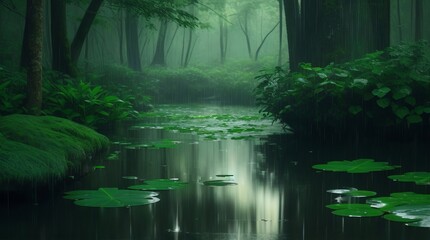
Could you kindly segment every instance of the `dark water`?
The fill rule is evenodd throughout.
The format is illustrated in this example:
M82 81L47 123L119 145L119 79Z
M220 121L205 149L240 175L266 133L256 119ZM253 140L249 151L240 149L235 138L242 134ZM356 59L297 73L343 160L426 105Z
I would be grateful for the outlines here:
M197 135L172 132L154 128L150 129L128 130L128 126L123 126L111 135L117 139L141 142L145 140L173 139L181 142L173 149L127 149L125 145L112 145L112 151L120 151L119 160L104 161L105 169L98 169L91 174L65 184L65 190L86 189L96 189L100 187L114 187L123 188L135 184L135 180L126 180L121 176L137 176L144 179L163 178L178 178L189 183L188 187L180 190L160 192L160 202L150 205L128 208L91 208L75 206L72 201L63 199L61 193L52 193L37 205L25 203L10 203L1 205L0 239L102 239L111 240L134 239L241 240L255 239L268 240L318 240L379 240L430 239L430 228L408 227L400 223L390 222L381 218L345 218L332 215L325 205L333 203L334 196L325 191L329 189L351 187L375 191L381 196L400 191L413 191L419 193L430 193L427 186L393 182L385 177L392 174L410 171L429 171L430 156L428 144L413 142L405 143L364 140L360 142L340 142L299 140L292 135L280 134L244 140L203 140ZM317 172L310 167L314 164L334 160L352 159L366 157L401 165L402 169L386 172L352 175L343 173ZM209 187L200 183L218 174L232 174L239 185L223 187ZM224 113L229 109L216 109Z

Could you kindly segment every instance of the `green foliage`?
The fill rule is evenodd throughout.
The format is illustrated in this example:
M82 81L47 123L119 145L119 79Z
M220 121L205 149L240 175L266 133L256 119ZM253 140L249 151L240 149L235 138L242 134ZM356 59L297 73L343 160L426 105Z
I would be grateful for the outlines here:
M34 116L13 114L6 116L0 118L0 182L40 182L59 177L64 176L67 170L77 167L86 159L102 149L108 146L109 140L105 137L86 127L65 119L47 116Z
M22 107L24 103L25 96L23 87L26 83L25 75L21 72L16 72L10 71L0 66L0 115L5 115L13 113L22 113L23 111Z
M155 203L160 200L155 196L159 195L153 192L138 191L128 190L120 190L116 188L100 188L97 190L78 190L74 191L66 192L64 198L74 200L76 205L88 207L125 207L145 205Z
M161 68L155 67L146 69L145 72L149 79L153 79L156 83L158 95L154 96L154 100L160 103L176 103L203 102L216 101L231 104L241 104L252 105L256 102L252 92L255 86L254 76L261 67L272 61L268 60L257 63L253 62L234 62L218 66L200 66L184 68Z
M181 189L187 186L187 183L172 179L152 179L150 180L146 180L142 183L144 184L130 186L129 189L151 191L170 190L174 190Z
M161 105L157 107L157 111L148 112L141 114L141 118L149 122L130 127L132 131L138 131L141 129L160 129L169 130L175 132L196 134L207 140L227 139L238 140L252 138L257 138L272 133L276 133L282 130L280 124L273 124L269 119L263 119L262 115L257 113L257 109L253 107L229 107L220 108L216 105L210 106L206 105L196 106L189 108L180 107L173 105ZM139 145L131 145L130 148L152 148L158 146L153 143L146 143ZM169 146L176 143L166 141L163 145Z
M383 211L373 208L367 204L330 204L332 205L328 205L325 207L332 209L332 213L335 215L347 217L375 217L383 215L384 213Z
M125 101L129 101L135 110L140 111L146 111L151 109L151 104L152 99L150 96L156 95L155 88L156 82L148 80L142 73L133 70L127 67L119 65L108 65L99 70L90 80L91 83L102 86L105 89L112 95L116 95Z
M390 179L401 182L414 182L418 185L430 185L430 172L408 172L402 175L392 175L388 177Z
M122 100L118 96L109 94L102 86L94 86L89 83L82 80L70 79L64 79L61 84L52 80L47 82L45 90L45 98L43 110L45 114L58 116L70 119L76 122L89 126L94 127L109 123L118 120L136 117L137 113L133 108L130 102Z
M357 159L350 161L346 160L340 161L331 161L325 164L321 164L313 165L312 168L325 171L343 172L352 173L367 173L377 171L385 171L394 169L399 167L397 166L392 166L385 162L376 162L372 159Z
M273 71L264 73L256 78L260 81L255 91L258 103L262 106L262 111L290 126L297 132L309 132L316 129L325 129L343 131L347 128L355 128L359 129L377 127L407 127L417 124L426 124L429 118L430 104L430 62L426 54L428 47L426 43L404 44L369 54L364 57L348 63L337 65L332 64L325 67L313 67L309 64L302 64L300 72L290 72L278 67Z
M43 83L43 114L63 117L91 127L97 127L118 120L137 117L137 113L134 108L134 106L140 110L144 109L149 103L150 99L141 88L145 86L137 85L133 86L131 80L125 81L128 85L114 82L104 78L108 84L105 86L97 85L97 81L101 82L102 77L96 77L92 76L85 79L73 79L52 71L45 71ZM26 89L26 74L22 72L6 70L0 67L0 115L25 112L24 104ZM118 82L123 79L127 80L131 78L129 73L122 71L118 71L116 75L112 72L105 72L105 76L118 77Z

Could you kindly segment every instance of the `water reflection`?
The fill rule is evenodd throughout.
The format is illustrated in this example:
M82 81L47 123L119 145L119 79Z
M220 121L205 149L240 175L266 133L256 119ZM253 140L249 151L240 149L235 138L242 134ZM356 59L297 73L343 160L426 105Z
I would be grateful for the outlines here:
M114 145L112 151L120 151L119 160L105 161L106 168L97 170L85 177L66 185L66 190L85 189L96 189L100 187L115 187L124 188L139 183L141 179L178 178L190 184L182 190L160 192L160 202L151 205L129 208L107 209L76 207L72 202L61 198L61 193L51 195L37 206L29 204L1 205L0 239L37 239L126 240L168 240L172 239L195 240L330 240L397 240L430 238L430 230L426 228L411 228L379 218L353 219L335 216L324 206L336 200L325 190L349 187L377 191L379 197L395 191L410 191L428 193L428 187L394 183L386 180L389 173L354 175L338 173L319 173L311 168L312 164L336 160L369 157L403 166L402 171L430 170L430 153L426 144L410 143L382 143L375 141L360 143L339 143L303 141L290 136L272 136L265 139L203 141L193 134L173 133L159 129L119 130L115 137L138 143L162 139L170 139L182 142L171 149L131 149L124 145ZM232 174L238 185L222 187L211 187L201 184L206 180L214 179L220 174ZM126 179L122 176L136 176L138 179Z

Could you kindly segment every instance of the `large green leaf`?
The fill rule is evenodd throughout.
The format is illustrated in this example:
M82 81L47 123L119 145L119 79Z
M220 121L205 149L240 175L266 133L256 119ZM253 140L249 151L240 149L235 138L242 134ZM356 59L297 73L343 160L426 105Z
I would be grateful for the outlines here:
M423 122L423 118L420 115L414 114L412 115L407 116L407 118L406 119L409 124L419 123Z
M352 217L373 217L380 216L384 214L384 212L378 209L373 208L370 206L366 204L333 204L325 206L327 207L334 210L332 213L339 216Z
M385 215L384 218L391 221L406 223L406 225L410 226L421 227L430 227L430 204L420 204L416 205L403 205L395 207L390 210L390 214Z
M380 87L382 88L374 89L372 92L373 95L379 97L379 98L383 98L386 94L390 92L392 90L388 87Z
M187 184L186 182L182 182L178 180L166 179L153 179L151 180L146 180L142 183L144 184L130 186L129 189L142 190L149 190L153 191L166 190L173 190L180 189L184 188Z
M410 95L412 92L411 88L407 86L404 86L398 89L395 89L393 92L393 98L396 100L398 100L406 97Z
M376 101L377 105L381 107L381 108L385 108L389 106L390 104L390 100L387 98L382 98L380 99L379 99Z
M327 192L335 194L344 195L351 197L355 197L359 198L360 197L368 197L375 196L377 193L373 191L363 190L359 190L355 188L349 188L347 189L335 189L327 190Z
M355 173L365 173L377 171L382 171L395 169L400 166L392 166L385 162L376 162L372 159L358 159L350 161L346 160L342 161L332 161L325 164L319 164L312 166L315 169L326 171L342 172Z
M430 185L430 172L408 172L402 175L392 175L388 177L390 179L401 182L414 182L418 185Z
M392 193L389 197L380 197L369 199L367 202L373 206L373 207L378 208L385 211L389 211L395 207L397 206L404 205L430 204L430 194L419 194L412 192L400 192L396 193Z
M155 197L159 194L153 192L149 192L128 190L120 190L116 188L100 188L97 190L78 190L74 191L66 192L64 198L74 200L76 205L90 207L124 207L144 205L150 204L160 201Z
M224 186L237 185L238 183L233 180L228 180L219 179L215 180L208 180L203 182L204 185L209 186Z
M394 113L398 118L403 119L404 117L410 113L410 112L409 108L408 108L404 106L400 106L392 105L392 109Z

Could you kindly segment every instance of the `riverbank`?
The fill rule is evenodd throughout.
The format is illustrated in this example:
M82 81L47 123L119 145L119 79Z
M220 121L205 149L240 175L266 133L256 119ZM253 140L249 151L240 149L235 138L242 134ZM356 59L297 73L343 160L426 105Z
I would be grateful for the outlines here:
M65 119L51 116L35 116L16 114L0 117L0 190L9 190L17 186L38 185L44 185L63 178L69 173L73 171L77 171L84 163L89 163L94 155L108 148L109 143L109 139L93 130L84 126Z

